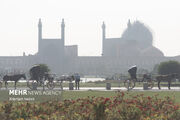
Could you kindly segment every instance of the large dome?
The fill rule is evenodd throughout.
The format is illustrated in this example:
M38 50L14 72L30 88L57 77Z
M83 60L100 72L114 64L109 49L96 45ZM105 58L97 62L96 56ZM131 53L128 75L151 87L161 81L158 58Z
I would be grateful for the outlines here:
M155 47L151 46L152 47L149 47L143 50L141 54L143 56L157 57L163 57L164 55L162 51Z
M153 38L152 32L151 32L149 28L142 23L138 21L135 21L132 25L130 22L130 20L129 20L127 29L123 32L122 37L123 39L127 41L131 40L132 42L132 40L138 42L138 44L139 44L141 48L146 48L150 46L152 46Z

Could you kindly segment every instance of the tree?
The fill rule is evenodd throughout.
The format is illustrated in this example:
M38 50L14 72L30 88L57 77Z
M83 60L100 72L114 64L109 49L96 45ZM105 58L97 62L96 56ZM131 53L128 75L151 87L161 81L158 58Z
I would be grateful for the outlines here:
M158 67L158 73L162 75L174 73L180 73L180 63L177 61L167 61L165 62L161 62Z
M45 73L50 72L50 71L49 67L45 64L39 64L40 68L42 73Z

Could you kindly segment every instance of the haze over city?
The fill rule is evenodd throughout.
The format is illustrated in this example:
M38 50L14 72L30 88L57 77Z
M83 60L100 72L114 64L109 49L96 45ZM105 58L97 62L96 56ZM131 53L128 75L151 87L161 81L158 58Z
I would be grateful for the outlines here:
M100 56L102 53L102 31L101 27L103 20L106 25L106 34L107 38L120 37L124 30L126 29L128 20L129 19L133 22L137 20L142 22L146 25L153 31L153 35L154 39L153 45L158 48L167 56L173 56L180 55L180 33L180 14L176 11L180 11L179 4L178 0L169 1L171 0L150 0L152 1L138 0L134 1L128 0L125 1L121 0L75 0L77 1L69 0L33 0L29 1L19 0L14 1L10 0L0 0L0 12L1 16L0 27L0 40L1 38L0 56L19 56L23 54L24 51L27 54L36 54L38 46L37 41L38 37L37 30L38 20L40 17L42 21L43 37L48 38L61 38L61 19L64 18L65 22L65 45L78 45L78 55L83 56Z

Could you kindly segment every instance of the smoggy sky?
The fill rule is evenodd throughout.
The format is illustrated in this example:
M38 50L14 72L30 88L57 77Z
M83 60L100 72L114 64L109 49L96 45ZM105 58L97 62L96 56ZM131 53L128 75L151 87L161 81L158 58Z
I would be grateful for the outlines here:
M0 56L18 56L23 54L24 51L27 54L34 54L37 52L38 40L38 36L37 29L38 19L41 18L43 27L43 38L60 38L61 34L60 27L62 17L65 19L65 45L78 45L78 51L80 56L97 56L101 55L102 45L102 36L101 25L104 20L107 28L106 36L110 38L115 37L121 37L122 32L124 31L127 26L128 18L133 22L134 21L139 20L145 24L153 30L154 40L153 44L163 52L167 56L173 56L180 55L180 13L177 11L180 11L180 0L0 0L0 38L1 42L0 47Z

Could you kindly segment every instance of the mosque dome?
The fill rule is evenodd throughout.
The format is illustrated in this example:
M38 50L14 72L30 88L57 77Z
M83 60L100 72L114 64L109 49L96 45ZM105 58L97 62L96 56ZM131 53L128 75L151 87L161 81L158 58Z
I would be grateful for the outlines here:
M140 56L141 52L141 50L137 44L136 41L129 41L120 45L119 50L120 56Z
M152 46L153 38L152 32L151 32L149 28L139 21L135 21L135 22L131 24L130 21L131 20L129 20L127 29L123 32L122 37L125 41L129 41L129 40L138 42L138 43L141 48L146 48L150 46Z
M163 57L164 56L163 52L158 49L158 48L152 46L150 47L149 47L143 50L141 53L142 56L146 56L157 57Z

